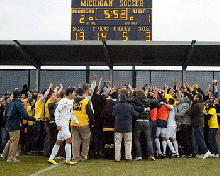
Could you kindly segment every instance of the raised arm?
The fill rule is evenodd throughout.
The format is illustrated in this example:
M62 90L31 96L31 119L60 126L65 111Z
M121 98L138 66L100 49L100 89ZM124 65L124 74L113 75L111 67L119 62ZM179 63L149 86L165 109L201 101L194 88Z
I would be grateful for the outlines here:
M97 77L94 73L94 79L91 84L91 95L93 95L95 87L96 87L96 81Z
M42 97L41 96L40 102L41 100L42 104L48 95L50 90L54 85L51 83L49 86L49 87Z

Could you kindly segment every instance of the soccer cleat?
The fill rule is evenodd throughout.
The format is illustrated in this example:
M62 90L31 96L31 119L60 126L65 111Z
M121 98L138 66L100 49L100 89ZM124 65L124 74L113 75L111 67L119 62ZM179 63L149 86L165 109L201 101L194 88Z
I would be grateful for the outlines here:
M177 154L176 153L172 153L171 158L177 158Z
M148 157L148 160L151 161L155 161L155 157Z
M209 154L208 157L219 157L219 154Z
M48 160L48 163L56 165L57 164L59 164L53 160Z
M163 154L161 152L158 157L159 159L163 159Z
M197 157L200 159L206 159L207 155L206 157L206 154L202 154Z
M138 157L134 160L139 161L143 160L142 159L142 157Z
M73 162L69 160L69 161L66 162L67 165L73 165L77 164L77 162Z
M166 158L166 154L162 154L162 159L165 159Z

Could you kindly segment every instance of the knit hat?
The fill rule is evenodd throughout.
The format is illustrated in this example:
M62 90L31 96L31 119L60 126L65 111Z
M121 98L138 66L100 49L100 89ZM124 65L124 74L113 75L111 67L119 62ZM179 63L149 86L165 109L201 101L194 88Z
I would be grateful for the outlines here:
M16 90L14 91L13 92L13 98L19 98L20 96L20 91Z
M78 88L76 92L78 96L79 95L82 95L87 91L83 88Z
M121 100L122 101L126 101L127 99L127 98L126 94L123 93L119 95L121 96L119 97Z

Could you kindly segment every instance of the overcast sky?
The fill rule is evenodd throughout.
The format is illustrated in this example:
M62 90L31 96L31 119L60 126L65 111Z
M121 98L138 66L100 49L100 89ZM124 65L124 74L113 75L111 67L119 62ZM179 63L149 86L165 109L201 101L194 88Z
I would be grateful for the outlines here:
M70 40L71 18L71 0L0 0L0 40ZM193 40L202 41L220 41L220 0L153 0L153 17L152 24L153 28L152 33L154 41L189 41Z
M71 12L71 0L0 0L0 40L14 40L12 39L21 40L70 40ZM202 41L220 41L220 20L219 22L220 14L220 0L153 0L153 30L152 32L154 41L189 41L193 40Z

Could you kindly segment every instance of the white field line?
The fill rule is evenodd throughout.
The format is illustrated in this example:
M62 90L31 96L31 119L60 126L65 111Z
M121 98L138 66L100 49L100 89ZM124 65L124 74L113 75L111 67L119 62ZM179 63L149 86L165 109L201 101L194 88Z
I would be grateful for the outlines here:
M43 169L35 173L30 175L31 176L37 176L43 173L56 167L63 163L67 162L65 160L61 162L58 163L60 164L50 166L50 167Z

